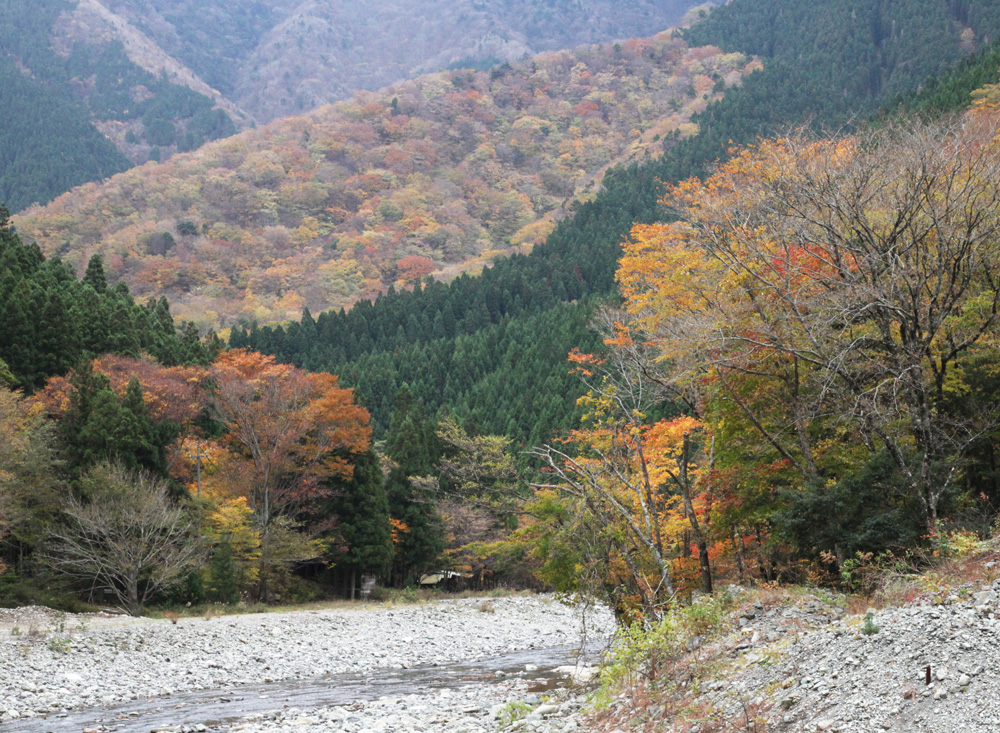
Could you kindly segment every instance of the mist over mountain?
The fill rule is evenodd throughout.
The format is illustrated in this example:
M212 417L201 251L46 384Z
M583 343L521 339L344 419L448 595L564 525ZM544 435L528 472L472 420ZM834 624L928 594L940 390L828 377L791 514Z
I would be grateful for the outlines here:
M252 0L238 3L206 0L7 0L0 9L0 98L10 121L0 135L0 200L16 211L33 202L44 203L74 186L105 177L150 160L158 161L249 127L350 97L356 90L372 90L431 71L462 67L486 68L497 63L514 61L542 52L602 41L649 35L675 25L696 0L593 2L554 0L540 3L425 0L421 2L376 1Z
M545 51L651 34L677 24L697 0L622 0L545 0L541 2L484 0L359 0L253 0L236 4L217 0L103 0L107 6L133 24L261 123L345 98L357 90L371 90L421 74L454 66L486 67L499 62L513 61Z

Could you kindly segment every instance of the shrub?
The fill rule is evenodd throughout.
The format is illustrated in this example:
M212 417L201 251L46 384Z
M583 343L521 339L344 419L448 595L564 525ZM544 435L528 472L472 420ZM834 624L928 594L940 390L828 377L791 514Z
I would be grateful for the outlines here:
M505 728L524 718L531 712L532 708L529 704L519 701L512 701L501 707L497 714L498 723L500 728Z
M648 628L639 623L620 630L610 662L602 672L602 685L596 699L597 707L605 707L609 703L616 689L623 685L632 685L641 678L654 683L670 676L664 674L676 660L722 627L732 602L730 594L703 597L689 606L674 605L659 622Z
M875 624L874 619L874 614L870 611L865 614L863 622L860 629L861 634L866 635L873 635L879 633L882 628Z

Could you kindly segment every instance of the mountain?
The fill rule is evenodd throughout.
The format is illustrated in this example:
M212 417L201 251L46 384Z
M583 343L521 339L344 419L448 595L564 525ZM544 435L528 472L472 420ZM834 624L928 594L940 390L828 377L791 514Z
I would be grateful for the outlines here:
M167 448L183 426L153 422L144 395L150 378L175 391L200 379L196 372L163 372L153 362L205 364L221 345L188 322L178 335L165 297L137 306L126 282L142 295L168 292L204 326L228 318L230 349L215 367L215 417L265 407L260 390L289 397L247 441L215 423L205 402L188 403L197 479L182 466L171 478L190 483L221 544L207 581L234 577L235 532L247 538L241 559L318 556L302 540L282 557L260 508L277 498L286 520L340 529L324 538L340 557L371 546L384 573L397 529L392 576L407 584L415 569L440 567L441 537L460 525L495 521L440 507L444 528L432 516L436 489L455 497L475 470L474 499L499 512L490 495L513 486L491 447L461 470L435 460L464 462L464 431L505 435L517 459L545 482L519 535L445 554L446 561L502 569L529 553L541 580L608 600L627 619L641 606L649 615L694 587L695 560L703 582L803 574L856 587L898 561L885 548L920 548L956 557L990 526L999 496L995 467L996 306L991 220L999 217L990 149L998 104L996 24L975 3L735 0L690 31L542 56L485 70L453 69L403 83L79 188L17 219L25 241L0 217L0 382L34 389L76 364L72 382L44 388L63 442L56 453L39 430L18 454L43 457L40 476L55 489L57 456L96 509L105 501L84 467L99 456L118 456L167 476ZM288 455L264 471L297 480L287 492L253 474L246 447L285 424L338 427L334 403L301 402L307 382L329 393L338 383L337 373L371 414L386 474L373 452L358 455L351 488L325 471L300 475L301 447L332 446L333 436L296 431ZM698 421L663 391L640 397L658 370L634 364L635 351L671 345L652 330L636 344L607 311L598 316L618 333L604 343L591 326L598 306L614 302L620 244L631 234L620 282L634 312L684 332L662 357L690 370ZM960 108L974 88L978 111L931 131L916 124L847 141L759 140L794 126L846 129L879 124L882 116ZM19 563L66 492L30 504L18 455L12 541L0 544L0 562ZM374 293L378 295L277 326L249 322ZM294 589L269 563L258 566L258 598ZM375 497L382 529L357 528L358 497ZM887 270L932 283L917 295L886 273L885 262L901 252L911 259ZM86 367L91 354L114 350L116 379ZM206 587L194 576L170 601L195 603ZM0 391L15 408L4 430L18 436L24 398ZM663 184L684 180L669 212L658 199ZM970 221L944 232L939 205ZM357 409L359 432L357 451L367 450L367 416ZM945 309L944 339L922 327ZM900 380L930 362L939 377ZM454 427L458 440L435 439L435 424ZM937 298L943 271L956 298ZM250 349L311 370L309 377ZM471 276L498 251L514 253ZM929 245L937 256L913 264ZM252 482L266 493L238 493Z
M923 0L880 6L880 20L896 30L887 38L876 35L870 16L851 22L852 0L818 4L808 1L735 0L686 33L692 42L719 43L730 53L752 47L739 39L770 35L787 43L756 48L767 51L762 71L750 75L694 118L698 133L677 142L661 156L611 169L596 195L579 204L532 253L501 261L480 276L381 297L373 302L361 301L347 313L328 312L285 327L233 330L232 343L271 352L284 361L341 374L371 409L377 432L387 429L392 394L405 382L431 413L445 408L466 417L487 432L504 433L518 441L538 443L540 416L554 429L572 426L580 384L566 386L566 349L542 350L543 342L585 344L579 332L563 335L590 318L595 301L616 298L614 276L623 240L634 223L652 223L667 216L658 201L661 182L703 175L736 144L747 144L805 122L827 130L869 116L898 89L908 90L894 108L912 97L923 84L929 93L942 87L969 104L968 91L998 78L994 39L1000 25L983 14L970 16L977 24L973 33L982 51L961 61L970 28L955 19L947 5ZM893 85L877 86L859 99L830 91L851 85L856 75L842 53L862 27L868 35L852 47L861 58L875 47L887 64L899 57L899 49L926 25L951 29L935 43L909 50L925 57L921 64L896 64ZM451 366L476 353L473 369L455 369L451 376L423 366L444 358ZM562 404L552 406L542 385L559 383ZM491 328L507 322L503 347L494 348ZM815 39L822 29L827 35L815 48L791 39ZM510 326L546 322L545 330ZM538 356L529 361L512 359L518 352ZM939 78L928 80L920 74L941 69ZM437 323L453 330L443 334ZM976 74L967 80L963 68ZM773 12L759 12L764 4Z
M649 0L525 3L364 0L355 3L306 0L254 0L236 3L208 0L6 0L0 7L0 97L9 121L0 135L0 200L16 211L33 202L44 203L76 185L103 178L149 160L160 160L257 124L347 98L359 89L375 89L426 72L461 66L481 68L564 47L649 34L674 25L695 0L653 3Z
M129 21L261 123L347 98L357 90L374 90L415 76L452 67L485 67L506 61L511 62L543 52L612 40L646 36L676 25L697 0L542 0L406 0L257 0L235 3L218 0L103 0L106 6Z
M373 410L377 427L384 429L395 390L406 381L432 412L444 405L457 405L468 414L484 415L490 430L527 437L533 427L517 423L526 413L497 410L496 392L480 387L484 379L528 394L551 378L561 379L566 369L558 348L527 363L514 364L513 355L527 352L535 328L504 328L506 343L492 347L489 326L535 318L564 303L581 300L577 308L592 308L593 296L612 294L620 241L634 222L652 222L664 216L657 202L659 183L702 174L734 144L748 143L805 121L826 129L867 116L894 94L919 88L931 71L946 75L952 63L992 40L1000 27L984 1L947 5L930 0L860 5L852 0L824 3L735 0L687 32L689 43L715 43L728 52L762 53L765 69L749 76L694 118L696 134L671 144L664 155L611 170L596 191L571 207L573 216L562 220L542 245L488 268L480 278L460 277L450 285L389 293L372 302L363 300L349 313L329 312L283 329L264 328L234 332L235 343L265 350L297 364L352 375L344 381L357 387ZM412 368L437 358L461 363L469 352L483 359L475 373L465 371L460 378ZM115 213L96 208L74 237L99 239L103 219ZM259 240L251 239L250 244L220 250L250 261ZM58 253L69 230L38 232ZM69 215L48 211L56 227L87 210L80 205ZM569 425L571 405L554 414L551 425ZM166 218L166 227L155 223L148 233L165 232L176 219ZM865 61L865 74L858 74L852 59ZM548 335L560 329L555 320L545 322ZM563 315L567 326L587 319ZM378 386L366 376L380 374ZM262 321L275 313L265 307ZM857 97L844 93L861 87ZM293 272L312 274L307 266Z
M103 254L110 279L123 279L137 296L168 296L178 316L206 327L253 321L272 322L297 317L304 306L314 310L346 306L393 286L406 289L428 276L447 278L467 269L479 270L498 254L527 249L545 238L573 199L592 196L609 164L653 155L698 130L689 120L758 66L741 54L724 54L714 47L691 48L672 32L650 38L552 53L487 71L455 70L425 76L295 118L283 119L159 164L150 164L65 194L49 206L26 209L15 221L23 235L80 270L94 253Z
M0 104L5 110L5 122L0 134L0 200L15 210L34 202L46 202L73 186L107 177L142 162L198 146L237 131L230 113L235 109L156 47L153 43L94 0L7 0L0 8Z

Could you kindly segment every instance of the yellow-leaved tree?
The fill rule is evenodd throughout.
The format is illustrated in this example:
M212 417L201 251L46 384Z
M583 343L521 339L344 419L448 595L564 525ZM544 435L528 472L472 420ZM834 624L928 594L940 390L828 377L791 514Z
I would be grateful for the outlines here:
M582 428L571 432L566 441L533 449L550 478L532 483L539 495L536 508L549 515L549 527L567 529L556 542L544 537L551 558L573 557L573 567L549 560L546 570L557 584L566 580L559 575L571 569L579 579L575 589L609 601L622 621L630 623L640 617L653 623L688 585L679 564L689 557L692 538L697 549L701 588L710 593L712 585L705 511L711 452L705 455L701 421L691 414L655 419L653 411L680 412L686 397L663 382L655 372L646 345L634 339L635 331L615 318L613 310L600 313L606 333L607 355L601 357L573 352L570 357L590 391L579 401L585 412ZM559 510L547 510L555 501Z
M824 140L802 135L769 141L741 150L704 182L692 179L670 188L663 201L680 215L675 223L635 227L617 275L630 312L651 337L670 380L677 384L701 384L717 417L724 414L755 435L758 454L772 452L778 469L798 474L800 482L822 482L842 467L845 445L887 455L923 513L929 531L936 531L941 502L958 483L965 451L993 420L987 401L963 413L950 409L950 394L962 390L963 365L996 336L1000 306L1000 145L996 113L988 111L932 124L902 123L851 138Z
M0 540L10 534L16 542L26 546L41 541L46 521L50 520L58 510L59 503L54 432L41 406L0 383ZM0 573L5 568L0 557ZM4 368L0 361L0 371Z

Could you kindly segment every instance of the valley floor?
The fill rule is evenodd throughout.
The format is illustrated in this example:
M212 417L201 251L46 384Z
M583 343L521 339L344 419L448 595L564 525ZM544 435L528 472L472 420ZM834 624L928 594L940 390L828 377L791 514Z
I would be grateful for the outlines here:
M244 733L340 733L428 731L454 733L492 733L499 730L562 733L577 731L721 733L726 731L983 733L1000 730L1000 581L989 574L904 598L901 605L871 611L870 619L846 613L845 598L813 590L738 590L722 630L710 638L688 639L689 651L666 662L653 683L638 675L599 711L592 710L592 688L559 686L546 690L524 662L557 647L579 646L583 629L603 645L614 628L610 613L590 612L583 621L579 611L545 597L446 600L414 606L370 606L238 616L161 620L57 615L42 609L0 610L0 728L12 731L240 731ZM357 673L358 684L385 684L385 679L419 673L434 678L440 670L441 685L386 688L345 702L284 693L319 683L329 674ZM244 709L225 720L167 723L172 708L198 709L197 689L246 701ZM81 727L81 711L103 707L119 711L116 718ZM524 656L475 667L463 667L460 661L507 653L525 649ZM158 717L142 718L150 697L161 701ZM280 692L262 695L262 683Z
M169 697L171 702L198 690L216 690L235 696L243 685L295 685L305 680L346 673L370 674L372 680L412 667L441 667L443 677L456 662L499 655L516 650L543 650L579 646L583 629L579 612L548 597L508 597L491 599L453 599L412 606L368 606L209 618L151 619L56 614L45 609L27 608L0 612L0 726L6 730L43 731L53 729L80 710L128 704L139 713L123 712L119 717L136 724L111 725L104 730L151 729L141 719L145 699ZM492 706L529 696L527 681L513 679L462 689L446 689L413 698L331 707L310 715L294 713L294 727L326 722L328 730L371 730L377 718L379 730L442 730L439 720L469 718L470 730L480 730L480 719L492 729ZM275 730L289 714L276 693L273 712L256 713L243 723L211 724L210 729ZM589 634L606 637L614 625L609 613L587 615Z

